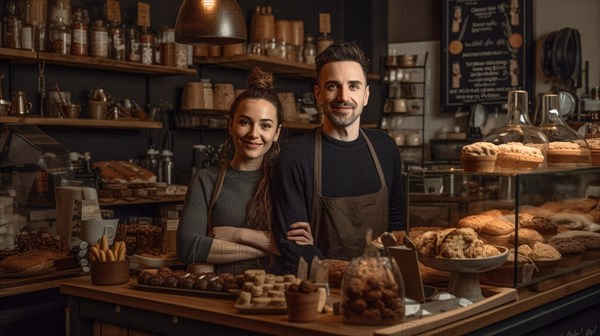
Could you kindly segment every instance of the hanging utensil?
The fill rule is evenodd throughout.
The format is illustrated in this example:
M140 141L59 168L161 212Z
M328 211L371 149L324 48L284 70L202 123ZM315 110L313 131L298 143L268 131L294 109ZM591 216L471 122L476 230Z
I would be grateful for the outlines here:
M58 101L57 103L58 109L60 114L62 118L65 118L65 114L63 110L64 108L67 104L64 99L61 91L58 84L55 81L55 88L57 92L62 106L58 106Z

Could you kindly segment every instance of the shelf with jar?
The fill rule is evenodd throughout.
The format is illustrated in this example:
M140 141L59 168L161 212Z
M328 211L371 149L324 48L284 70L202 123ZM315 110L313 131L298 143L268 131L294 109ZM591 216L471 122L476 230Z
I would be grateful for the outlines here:
M163 126L161 121L150 121L135 119L116 119L112 120L104 119L65 118L34 117L23 116L0 116L0 124L19 123L19 124L43 126L59 126L85 128L100 128L123 129L161 129Z
M255 66L263 67L277 74L287 76L291 78L310 79L316 78L316 69L314 64L310 64L289 60L283 58L267 56L255 54L240 54L240 55L217 57L202 56L202 57L194 56L194 63L204 65L215 65L244 70L249 70ZM379 80L380 76L376 74L368 74L368 80Z
M428 53L426 52L421 62L418 55L402 55L396 56L394 51L390 51L389 55L382 58L384 73L382 80L383 88L383 98L384 102L380 125L381 129L386 130L395 141L401 152L403 160L413 165L423 165L425 148L424 143L425 116L426 106L426 76Z
M14 64L45 62L50 64L74 67L115 71L133 73L152 75L194 75L197 73L196 69L190 68L182 68L152 64L147 64L87 56L67 55L48 52L41 52L0 47L0 59L8 59Z

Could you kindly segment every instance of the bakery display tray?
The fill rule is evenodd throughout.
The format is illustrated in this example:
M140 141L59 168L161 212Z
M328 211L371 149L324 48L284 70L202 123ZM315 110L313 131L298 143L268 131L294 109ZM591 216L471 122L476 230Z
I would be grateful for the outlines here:
M231 300L235 300L237 296L233 293L227 292L205 291L175 288L161 287L155 286L143 285L135 283L128 284L135 289L140 290L155 292L174 294L183 295L188 295L219 299Z

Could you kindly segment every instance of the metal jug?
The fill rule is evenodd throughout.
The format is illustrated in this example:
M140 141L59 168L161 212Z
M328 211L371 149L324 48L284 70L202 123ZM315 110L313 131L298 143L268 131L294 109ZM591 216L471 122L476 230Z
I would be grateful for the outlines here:
M33 104L27 100L26 96L24 91L13 91L12 96L10 107L10 115L27 115Z

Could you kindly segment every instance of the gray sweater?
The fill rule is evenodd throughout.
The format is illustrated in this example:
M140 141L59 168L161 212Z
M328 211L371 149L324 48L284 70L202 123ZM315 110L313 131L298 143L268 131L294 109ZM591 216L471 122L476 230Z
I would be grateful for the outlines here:
M208 215L208 208L215 181L218 173L218 166L198 170L190 182L177 232L177 256L181 262L190 264L206 262L214 239L207 237ZM246 207L254 192L261 175L261 170L253 171L238 171L229 167L226 172L223 187L212 212L212 223L213 227L219 226L246 227ZM258 266L258 260L252 260L235 263L215 265L215 272L230 272L236 274L241 272L245 269Z

